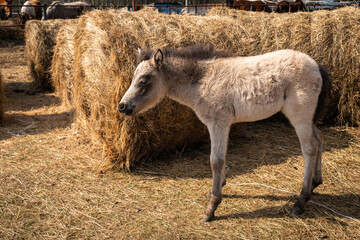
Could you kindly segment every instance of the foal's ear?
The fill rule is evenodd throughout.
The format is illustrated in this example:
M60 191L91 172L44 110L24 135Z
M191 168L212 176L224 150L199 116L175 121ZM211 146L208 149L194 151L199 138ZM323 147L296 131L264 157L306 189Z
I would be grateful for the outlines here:
M154 62L156 68L159 68L163 63L163 52L159 49L158 49L153 58L153 62Z

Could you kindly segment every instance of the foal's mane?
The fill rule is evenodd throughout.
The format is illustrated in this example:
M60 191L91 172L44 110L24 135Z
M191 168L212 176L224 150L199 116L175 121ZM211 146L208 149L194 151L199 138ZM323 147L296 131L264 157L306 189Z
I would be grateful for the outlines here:
M203 60L217 58L226 58L233 57L237 56L233 53L225 51L216 51L213 46L209 45L192 45L194 46L190 46L179 49L171 48L166 47L161 49L163 53L165 58L172 57L187 59L198 60ZM143 49L140 53L138 59L139 62L151 59L151 58L155 53L156 52L152 49Z

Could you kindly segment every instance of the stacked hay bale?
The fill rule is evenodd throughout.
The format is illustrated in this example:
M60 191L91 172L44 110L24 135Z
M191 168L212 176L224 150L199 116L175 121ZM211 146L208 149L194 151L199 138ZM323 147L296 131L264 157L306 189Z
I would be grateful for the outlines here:
M26 54L28 59L28 63L33 80L41 90L53 90L53 86L51 82L51 76L50 71L51 63L56 43L56 38L59 31L62 26L72 24L79 20L51 20L45 21L33 20L27 22L25 28L26 50Z
M308 54L312 57L320 64L327 67L330 71L333 79L333 91L329 102L328 107L323 116L324 120L331 122L335 121L340 124L353 125L360 125L360 56L359 58L360 47L359 43L360 37L360 10L353 7L347 7L332 11L318 11L310 13L282 14L272 14L260 13L255 19L254 14L223 8L216 8L211 10L208 14L208 16L228 17L245 26L251 21L253 26L249 27L244 27L250 31L248 33L259 37L256 40L259 44L252 49L254 54L259 54L279 49L289 48L304 52Z
M4 94L3 85L1 71L0 74L0 126L3 126L3 117L4 111L3 107L4 99L5 99Z
M219 49L227 49L240 55L254 55L281 49L290 48L307 53L320 63L333 69L335 86L342 86L341 80L345 79L352 84L357 84L358 74L353 66L359 65L359 58L354 54L360 50L356 43L359 38L358 26L353 22L359 22L360 14L357 9L347 8L340 11L287 14L276 14L241 12L237 13L230 11L234 16L226 17L210 13L208 17L170 15L158 14L151 11L143 11L132 13L112 10L108 11L92 11L81 18L75 38L75 48L73 98L78 124L94 142L100 142L104 148L109 167L128 168L139 160L153 156L166 149L182 146L187 143L200 141L206 139L206 131L191 110L172 101L167 100L145 114L135 117L125 117L117 114L117 104L129 86L136 66L137 48L183 47L195 44L210 44ZM352 108L350 114L338 119L354 125L359 120L358 109ZM335 19L328 31L320 27L325 25L320 21L326 15L325 22ZM339 103L339 110L342 103L351 104L346 100ZM359 103L355 94L354 106ZM330 47L322 46L327 43L331 43ZM351 42L347 35L354 37ZM330 38L329 31L335 36ZM351 47L352 51L343 47Z
M60 29L56 39L56 46L55 48L51 66L51 76L53 85L57 94L62 100L64 105L68 106L72 106L72 103L71 103L74 79L73 73L74 57L74 38L77 28L77 22L73 22L70 24L66 24Z

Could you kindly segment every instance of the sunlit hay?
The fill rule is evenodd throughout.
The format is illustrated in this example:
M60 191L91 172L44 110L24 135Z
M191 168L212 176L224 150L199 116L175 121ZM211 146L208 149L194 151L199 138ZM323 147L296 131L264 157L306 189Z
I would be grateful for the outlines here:
M28 59L28 63L30 70L31 76L38 87L42 90L53 90L53 86L51 82L51 72L50 74L51 63L56 43L56 39L58 32L63 25L69 25L78 20L51 20L45 21L33 20L27 22L25 28L26 54Z
M0 126L3 126L3 118L4 110L3 106L5 97L4 95L3 82L1 72L0 73Z
M76 32L77 26L77 22L72 22L74 23L64 25L59 31L56 40L56 45L52 61L51 70L52 83L58 96L62 99L64 105L68 106L72 106L71 102L72 96L73 87L74 79L73 73L74 55L74 37Z
M353 7L347 7L332 11L317 11L309 13L275 14L277 13L260 13L254 18L254 13L220 8L214 8L208 14L208 16L228 17L244 26L250 26L249 22L251 19L251 27L246 30L253 36L249 40L257 39L259 44L253 45L252 54L260 54L276 50L289 48L304 52L308 54L312 57L320 64L326 67L332 73L333 83L333 89L329 100L327 109L323 115L324 120L331 122L335 121L339 124L359 125L360 121L360 75L359 60L360 47L358 43L360 38L360 10Z
M335 86L334 93L339 96L338 109L340 113L337 120L342 123L347 123L350 125L355 124L360 125L360 46L360 9L352 8L347 8L345 9L340 9L332 12L331 19L334 23L334 27L333 31L334 35L333 40L331 67L333 68L334 88Z

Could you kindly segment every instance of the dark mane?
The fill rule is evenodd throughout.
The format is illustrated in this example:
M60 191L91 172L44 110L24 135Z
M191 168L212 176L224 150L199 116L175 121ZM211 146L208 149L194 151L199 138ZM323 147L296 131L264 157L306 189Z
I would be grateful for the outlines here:
M203 60L215 58L224 58L233 57L237 56L233 53L224 51L216 51L213 46L209 45L192 45L194 46L185 47L180 49L170 48L163 48L161 49L166 59L168 57L173 57L189 59L196 60ZM140 52L138 59L139 62L143 61L148 60L154 55L155 51L151 49L145 49Z

